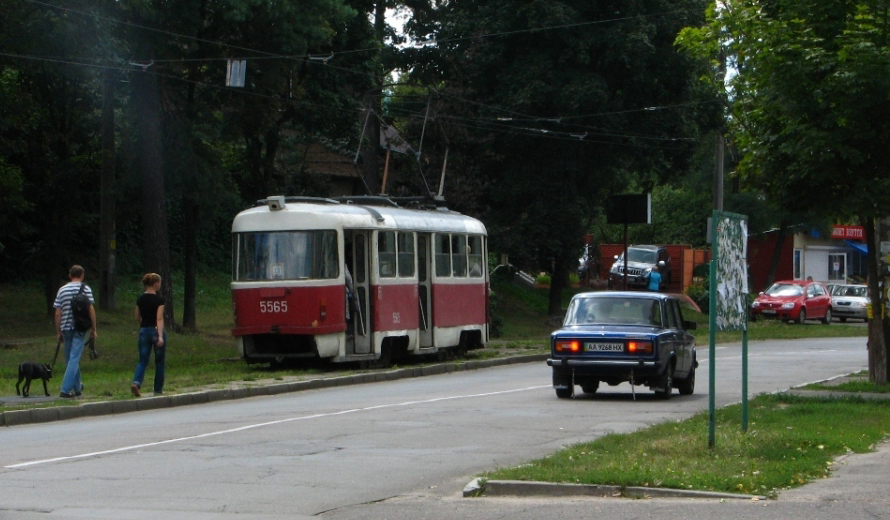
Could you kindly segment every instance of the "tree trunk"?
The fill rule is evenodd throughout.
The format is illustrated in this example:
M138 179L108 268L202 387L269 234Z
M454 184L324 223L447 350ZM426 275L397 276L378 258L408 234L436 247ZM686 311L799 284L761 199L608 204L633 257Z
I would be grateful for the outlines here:
M191 196L186 196L183 201L185 225L184 297L182 325L185 330L196 331L196 268L198 252L197 245L199 210L197 201Z
M778 266L780 262L782 249L787 236L787 230L789 225L787 221L783 220L780 224L778 231L769 269L765 281L765 286L759 289L757 292L764 290L773 284Z
M133 76L134 94L134 105L137 121L137 148L138 166L142 182L142 200L141 209L143 225L143 247L144 267L146 271L158 273L162 278L161 295L165 301L165 327L170 330L176 330L173 296L173 287L170 264L166 209L166 199L164 175L164 159L162 141L160 95L157 78L154 74L137 73Z
M548 315L552 317L558 316L562 316L563 311L561 306L562 300L562 292L568 285L568 271L563 260L555 260L551 275L551 281L549 294Z
M115 178L114 159L115 155L114 110L114 77L110 69L106 69L103 74L104 86L102 117L102 160L100 194L100 268L99 279L98 308L105 310L116 310L115 258L116 248L115 203Z
M873 319L869 320L868 327L868 352L869 380L877 384L886 384L888 380L888 358L884 330L884 322L883 295L879 285L878 257L875 220L871 217L860 217L860 221L866 232L866 241L868 249L867 259L868 267L868 289L873 311Z

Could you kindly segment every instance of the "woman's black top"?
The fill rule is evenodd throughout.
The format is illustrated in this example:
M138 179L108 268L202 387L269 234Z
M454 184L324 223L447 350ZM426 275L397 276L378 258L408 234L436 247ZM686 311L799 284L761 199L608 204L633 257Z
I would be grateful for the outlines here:
M151 293L144 293L137 298L136 304L139 309L141 317L141 322L140 327L157 327L157 311L160 306L164 304L164 299L159 295Z

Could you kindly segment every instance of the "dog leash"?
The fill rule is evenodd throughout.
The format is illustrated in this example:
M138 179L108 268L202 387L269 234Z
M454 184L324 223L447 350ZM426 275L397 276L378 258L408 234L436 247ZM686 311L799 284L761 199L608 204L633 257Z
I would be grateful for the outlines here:
M88 341L87 345L89 349L89 356L91 360L95 360L100 356L95 346L95 339L91 337ZM57 342L57 344L51 368L53 368L56 363L58 356L60 348L61 342Z
M56 348L55 353L51 367L52 368L54 368L55 363L56 363L60 347L61 343L60 340L57 344Z
M91 360L94 360L98 358L99 354L95 347L95 338L91 337L88 342L89 352L89 356Z

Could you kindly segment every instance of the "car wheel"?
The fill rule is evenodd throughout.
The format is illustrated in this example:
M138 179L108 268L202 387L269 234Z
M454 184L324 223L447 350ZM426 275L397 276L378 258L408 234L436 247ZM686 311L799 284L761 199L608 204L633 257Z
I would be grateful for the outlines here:
M797 321L797 323L801 324L802 325L805 323L806 319L806 312L805 308L801 308Z
M681 395L690 395L694 393L695 379L695 366L693 363L690 373L688 377L682 380L677 380L677 386L678 390Z
M758 314L753 314L753 313L749 315L749 321L752 322L756 322L758 319Z
M831 308L827 309L824 317L822 321L823 324L830 325L831 323L832 315Z
M558 398L564 399L567 398L571 398L573 395L573 387L569 386L571 387L565 388L555 388L555 392Z
M846 317L840 317L839 320L841 323L845 323L847 319Z
M583 392L587 394L595 394L598 389L599 385L599 381L594 381L587 384L582 384L581 387Z
M661 399L667 400L671 398L673 387L673 376L674 368L672 364L668 364L668 365L660 379L659 383L660 389L655 391L656 396Z

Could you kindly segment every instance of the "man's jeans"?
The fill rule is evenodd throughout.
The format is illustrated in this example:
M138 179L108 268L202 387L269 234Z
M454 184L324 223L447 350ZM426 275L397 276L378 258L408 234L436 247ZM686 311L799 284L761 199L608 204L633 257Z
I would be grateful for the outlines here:
M61 387L61 393L78 395L82 392L83 386L79 364L80 360L86 340L87 331L79 332L72 329L63 330L63 336L65 347L66 368Z
M141 327L139 330L138 343L139 359L134 376L133 382L141 388L152 350L154 349L155 361L154 388L154 393L158 394L162 393L165 377L165 356L167 335L164 333L164 346L158 347L156 345L158 337L157 329L153 327Z

